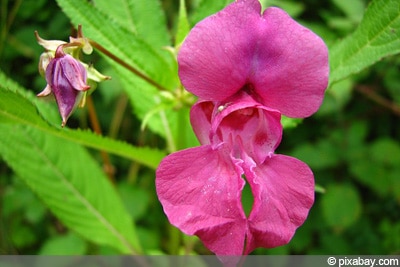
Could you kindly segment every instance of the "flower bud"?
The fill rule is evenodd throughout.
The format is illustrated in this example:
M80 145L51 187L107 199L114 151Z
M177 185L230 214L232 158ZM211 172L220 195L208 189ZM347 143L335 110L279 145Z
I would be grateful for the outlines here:
M62 118L62 126L65 126L67 120L81 99L83 92L88 90L90 87L87 83L87 73L85 67L77 60L70 55L64 53L63 49L63 45L60 45L55 52L55 56L49 63L46 69L46 80L48 85L46 87L39 95L44 95L49 94L49 90L53 93L57 102L60 114Z
M77 31L77 37L70 37L69 43L58 40L46 40L41 38L36 30L35 35L38 43L46 50L41 54L39 62L39 73L46 78L47 84L43 91L38 94L38 96L46 96L54 93L63 122L61 122L63 127L76 106L83 107L85 103L85 97L90 87L92 93L96 87L97 83L111 78L110 76L106 76L97 71L91 64L85 64L79 60L81 53L91 54L93 50L90 39L84 37L81 25L79 25Z

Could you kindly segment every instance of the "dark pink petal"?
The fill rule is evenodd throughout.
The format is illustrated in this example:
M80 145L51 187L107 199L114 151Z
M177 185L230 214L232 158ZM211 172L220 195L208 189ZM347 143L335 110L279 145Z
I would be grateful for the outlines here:
M256 101L248 94L244 92L239 93L223 102L200 101L192 107L191 114L191 123L195 133L202 144L210 144L215 148L224 143L229 147L235 157L240 158L241 151L243 150L258 163L262 163L268 156L272 154L281 141L282 133L282 127L280 121L281 116L279 112L268 108Z
M261 15L261 7L258 0L238 0L216 14L207 18L196 25L191 31L182 46L178 55L179 71L180 79L187 90L205 100L222 101L231 96L240 90L249 90L259 96L262 103L270 108L279 110L282 114L292 117L306 117L315 112L320 106L328 81L329 68L327 47L319 37L293 20L283 11L277 8L269 8Z
M257 23L260 18L260 5L258 1L255 0L251 1L238 1L228 6L221 11L207 18L199 23L192 29L179 50L178 58L179 68L179 75L182 83L188 91L206 100L221 101L233 95L245 85L251 70L252 60L256 42Z
M60 63L62 67L64 76L67 81L69 82L71 87L76 90L83 91L90 89L90 86L86 84L87 76L87 72L83 65L77 60L75 59L71 56L67 54L61 60L60 58Z
M258 247L265 247L270 248L286 244L289 242L298 227L303 224L314 201L314 179L313 174L309 167L304 163L292 157L281 155L274 155L269 159L260 165L256 165L251 159L247 157L244 165L246 178L250 185L253 193L254 199L253 207L248 219L249 229L246 242L246 255Z
M246 228L246 219L241 202L241 192L245 183L241 177L242 171L238 166L240 162L230 158L229 151L223 151L224 146L219 147L219 150L213 150L210 145L206 145L177 152L170 155L163 159L156 172L156 188L158 197L170 222L186 234L198 236L209 249L218 255L241 255L244 247Z
M240 158L240 154L244 152L249 156L255 160L257 164L261 164L268 157L273 154L280 142L282 137L282 127L280 122L281 114L275 110L270 109L253 100L248 94L245 93L236 98L222 111L218 111L213 120L211 132L212 143L216 143L220 140L226 142L230 147L236 157Z
M210 143L211 119L216 108L215 106L215 102L209 101L200 101L193 105L190 111L190 121L194 132L201 145L206 145Z
M269 107L280 110L282 114L291 117L306 117L316 112L322 102L325 90L327 86L329 73L328 54L328 50L322 39L306 28L305 28L292 19L283 10L276 8L267 8L262 17L263 23L259 24L258 40L259 44L254 55L252 73L249 78L249 82L253 85L257 94L261 96L264 104Z

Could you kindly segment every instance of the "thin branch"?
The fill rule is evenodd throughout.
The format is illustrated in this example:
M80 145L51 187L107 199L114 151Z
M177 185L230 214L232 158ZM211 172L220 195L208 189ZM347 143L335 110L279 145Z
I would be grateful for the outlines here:
M400 116L400 106L395 103L392 102L376 93L376 92L369 87L364 85L357 85L356 87L355 85L355 90L362 94L371 100L384 107L388 109L395 114L395 115Z
M89 95L86 100L86 104L87 104L90 121L94 132L100 135L102 135L102 133L100 125L94 105L93 101L91 96ZM104 151L100 151L101 157L103 161L104 170L107 175L112 183L114 183L114 172L115 172L114 168L112 164L108 153Z
M130 65L120 58L116 56L105 48L96 42L92 40L89 40L89 43L95 48L113 60L117 63L124 67L139 77L155 87L161 91L169 91L161 85L156 82L152 79L141 72L134 67Z

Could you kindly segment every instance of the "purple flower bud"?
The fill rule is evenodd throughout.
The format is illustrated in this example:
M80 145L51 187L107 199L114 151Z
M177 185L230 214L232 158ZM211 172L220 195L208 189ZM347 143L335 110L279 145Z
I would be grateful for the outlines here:
M65 126L67 120L76 106L80 101L83 91L86 91L91 87L86 84L87 76L86 70L81 63L70 55L64 53L62 44L56 49L55 57L49 63L46 69L46 80L48 84L43 92L38 95L45 95L50 93L49 90L53 93L57 102L60 114L62 118L62 126Z

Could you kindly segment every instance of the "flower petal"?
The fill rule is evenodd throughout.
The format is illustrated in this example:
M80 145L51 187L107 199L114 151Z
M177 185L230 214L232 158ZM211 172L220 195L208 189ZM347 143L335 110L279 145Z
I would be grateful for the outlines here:
M48 66L46 70L46 79L48 84L51 88L51 92L54 94L62 120L62 125L63 127L74 109L81 98L81 94L79 90L74 90L71 86L68 80L65 78L62 67L57 60L60 60L56 58L51 61Z
M46 40L40 37L37 31L34 32L38 43L46 49L46 51L56 51L57 48L61 45L66 44L66 42L65 41L55 40Z
M275 151L281 140L282 136L282 127L280 121L281 115L278 111L270 109L257 102L248 94L244 92L240 92L233 97L227 100L226 108L221 111L217 109L215 116L212 120L211 139L213 144L224 141L230 146L235 156L239 158L242 151L249 156L255 160L257 164L261 163Z
M329 68L328 61L328 50L322 39L309 30L297 23L292 18L279 8L267 8L262 16L259 0L238 0L219 12L198 23L191 31L184 42L178 54L179 74L182 83L187 90L205 100L222 101L231 96L241 89L246 90L250 89L258 95L265 106L278 110L283 114L290 117L308 117L317 110L321 104L328 81Z
M274 7L266 9L258 26L258 34L257 38L258 42L253 59L252 74L249 79L257 94L261 96L264 104L269 107L279 110L283 114L290 117L306 117L311 115L318 109L322 102L325 90L327 86L329 73L328 54L328 50L322 39L311 31L294 21L290 16L280 9Z
M179 75L182 83L187 90L205 100L220 101L235 94L239 90L243 87L247 80L249 74L255 46L257 40L255 40L257 27L255 27L260 19L260 12L261 8L260 3L256 0L248 1L236 1L221 11L207 18L200 22L192 29L179 50L178 58L179 68Z
M87 73L85 67L77 60L71 56L67 54L63 57L58 59L63 71L63 74L65 78L70 84L71 87L76 90L83 91L90 89L90 86L86 84L87 77Z
M50 95L52 92L51 87L47 84L45 88L39 93L38 92L37 96L42 97Z
M279 112L268 108L256 101L247 93L242 91L223 102L204 101L200 101L193 106L191 110L191 123L195 133L201 144L211 144L214 149L222 143L228 145L236 158L240 158L240 151L244 151L258 163L262 163L265 159L272 154L281 141L282 135L282 127L280 121L281 116Z
M229 151L222 151L225 147L221 145L220 150L213 150L210 145L206 145L177 152L170 155L163 159L156 172L156 188L159 199L170 222L188 235L196 234L209 249L218 255L241 255L243 251L246 228L246 219L241 202L241 191L244 185L244 181L241 177L241 169L230 159Z
M210 140L211 120L213 113L215 109L215 103L211 101L199 101L193 105L190 111L190 121L194 132L201 145L205 145L210 144Z
M270 248L286 244L290 241L296 230L305 220L312 205L314 200L314 179L313 174L309 167L304 163L294 158L283 155L274 155L263 164L258 166L247 156L244 167L245 175L251 187L253 193L254 199L253 207L248 219L249 229L247 236L246 255L258 247L265 247Z

